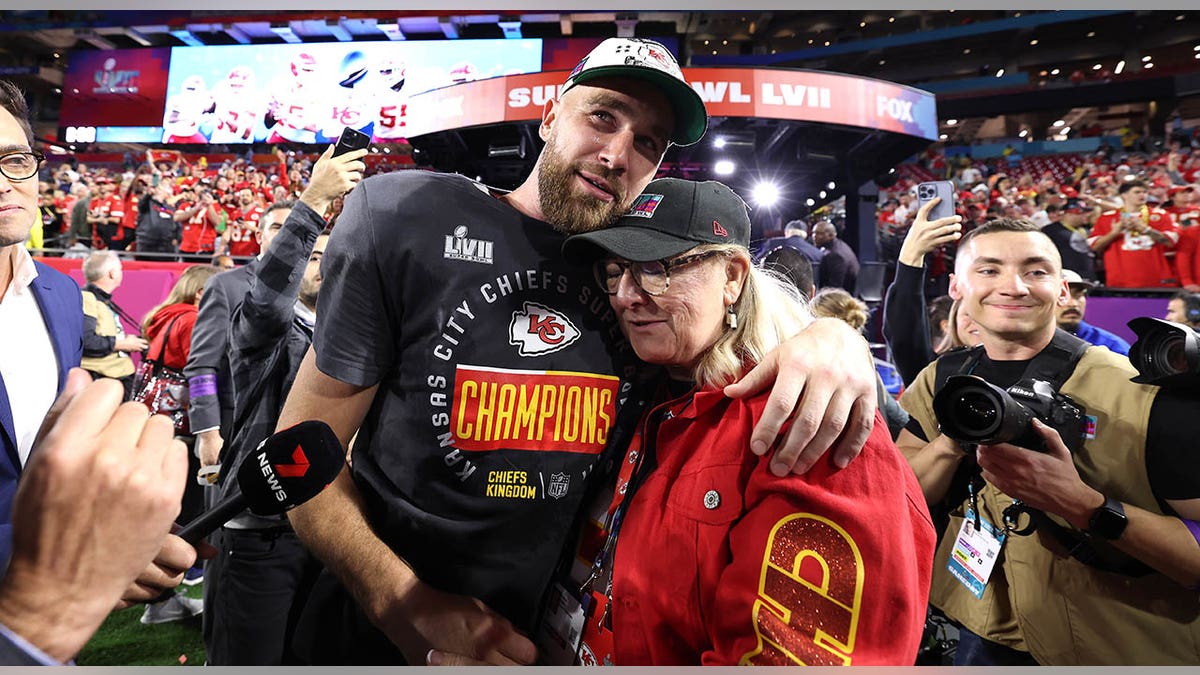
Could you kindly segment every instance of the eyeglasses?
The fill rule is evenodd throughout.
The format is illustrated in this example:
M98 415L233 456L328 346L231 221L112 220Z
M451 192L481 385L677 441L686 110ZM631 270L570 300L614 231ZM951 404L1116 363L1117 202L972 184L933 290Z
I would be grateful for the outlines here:
M624 262L610 259L598 261L594 266L595 279L608 295L615 295L626 270L631 273L635 284L649 295L658 296L665 292L669 287L671 271L685 266L724 253L720 249L681 257L670 260L661 260L645 262Z
M23 151L0 155L0 173L11 181L24 181L36 175L45 156L37 151Z

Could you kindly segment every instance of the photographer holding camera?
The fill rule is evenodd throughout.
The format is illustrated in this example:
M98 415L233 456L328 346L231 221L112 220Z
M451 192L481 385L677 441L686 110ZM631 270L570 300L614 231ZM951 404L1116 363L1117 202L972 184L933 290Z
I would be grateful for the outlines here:
M925 369L900 400L913 419L896 441L915 471L930 505L946 500L952 508L934 563L931 603L962 626L954 665L1176 665L1200 663L1200 596L1200 474L1189 459L1199 427L1193 398L1129 380L1137 374L1127 358L1086 344L1056 327L1056 312L1070 297L1054 242L1029 221L999 219L974 230L961 240L950 291L980 327L982 346L946 355ZM951 436L981 444L971 454ZM986 380L946 382L954 376L972 375ZM944 385L953 389L934 400Z

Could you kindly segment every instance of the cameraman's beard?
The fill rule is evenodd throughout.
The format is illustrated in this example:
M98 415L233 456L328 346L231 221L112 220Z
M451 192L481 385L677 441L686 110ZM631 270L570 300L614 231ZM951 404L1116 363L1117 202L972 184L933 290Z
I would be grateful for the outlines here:
M600 165L569 164L562 160L556 149L555 136L551 136L543 152L539 166L538 182L539 204L544 219L558 231L567 234L585 233L608 227L627 209L627 202L615 180L615 173ZM574 187L576 172L584 168L593 174L603 178L618 192L612 201L604 201L590 194L582 193Z
M321 281L317 279L311 279L306 277L302 279L298 295L298 300L307 307L314 311L316 310Z

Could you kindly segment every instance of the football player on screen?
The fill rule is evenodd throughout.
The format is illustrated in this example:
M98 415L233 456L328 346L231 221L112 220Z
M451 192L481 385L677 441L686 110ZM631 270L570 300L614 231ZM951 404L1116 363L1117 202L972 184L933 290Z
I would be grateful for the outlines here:
M207 123L214 108L214 101L202 78L196 74L184 79L179 92L169 97L166 101L163 124L164 133L162 143L208 143L209 139L201 132L201 126Z

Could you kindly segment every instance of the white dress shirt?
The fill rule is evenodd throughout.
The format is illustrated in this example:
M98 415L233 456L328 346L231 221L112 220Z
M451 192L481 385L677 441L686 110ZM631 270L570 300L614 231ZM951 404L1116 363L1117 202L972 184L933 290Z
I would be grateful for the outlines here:
M0 370L12 414L19 457L22 466L26 463L36 435L47 412L55 400L59 375L56 355L45 321L30 286L38 274L31 257L24 246L11 246L11 262L14 272L10 285L0 300Z

